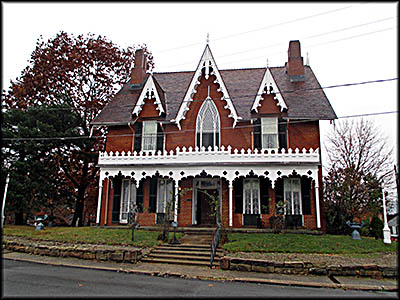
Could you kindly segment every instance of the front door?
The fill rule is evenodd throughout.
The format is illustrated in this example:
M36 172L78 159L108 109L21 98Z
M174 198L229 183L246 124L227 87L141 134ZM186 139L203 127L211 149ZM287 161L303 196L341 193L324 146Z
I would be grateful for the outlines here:
M213 195L218 190L198 190L197 193L197 224L202 225L215 225L216 223L215 208L213 211L212 204L212 200L206 193Z

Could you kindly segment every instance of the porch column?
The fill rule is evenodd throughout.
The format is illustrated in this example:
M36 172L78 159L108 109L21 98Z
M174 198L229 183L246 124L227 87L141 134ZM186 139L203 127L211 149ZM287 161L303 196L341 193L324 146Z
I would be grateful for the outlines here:
M99 227L100 224L100 220L101 204L102 199L103 185L103 180L100 175L99 184L99 190L98 201L97 210L96 223Z
M318 179L316 179L315 182L315 192L316 210L316 214L317 228L319 229L321 228L320 215L319 197L319 192Z
M231 180L227 181L229 182L229 226L232 227L233 225L233 205L232 201L233 197L233 181Z
M175 185L174 183L175 188L175 192L174 215L174 222L178 223L178 205L179 193L179 189L178 182L179 181L175 180Z

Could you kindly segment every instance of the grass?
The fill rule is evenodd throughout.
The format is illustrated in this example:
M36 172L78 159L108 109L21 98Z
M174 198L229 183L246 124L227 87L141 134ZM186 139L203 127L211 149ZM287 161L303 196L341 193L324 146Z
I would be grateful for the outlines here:
M76 243L74 244L82 243L116 245L130 245L138 247L152 247L162 243L161 241L157 240L157 237L162 231L151 231L136 229L134 233L134 237L135 241L131 241L131 229L114 229L90 227L46 227L44 230L36 231L34 226L18 226L8 225L3 228L3 236L15 236L24 237L41 240L47 240L63 242ZM169 238L171 239L174 232L170 232ZM176 235L178 239L182 234L178 233Z
M301 253L341 254L352 254L350 255L390 252L397 252L397 242L389 245L384 244L382 240L377 240L363 237L361 240L353 240L351 236L333 235L316 235L294 234L287 233L283 234L254 234L232 233L229 236L229 242L223 246L224 250L231 252L239 251L244 252L256 252Z
M353 256L389 252L397 252L397 242L389 245L384 244L382 240L377 240L363 237L362 240L353 240L351 236L321 235L292 234L288 233L283 234L261 233L248 234L240 233L229 233L229 243L223 245L224 250L231 252L254 252L267 253L271 252L286 253L310 253L333 254L349 254ZM25 237L43 240L48 240L73 243L85 243L115 245L132 245L138 247L151 247L163 243L156 238L162 231L135 230L135 241L131 242L131 230L127 229L114 229L90 227L46 227L45 230L35 231L35 226L20 226L6 225L3 229L3 235L8 236L16 236ZM177 233L178 238L182 236L182 233ZM170 240L174 233L170 232Z

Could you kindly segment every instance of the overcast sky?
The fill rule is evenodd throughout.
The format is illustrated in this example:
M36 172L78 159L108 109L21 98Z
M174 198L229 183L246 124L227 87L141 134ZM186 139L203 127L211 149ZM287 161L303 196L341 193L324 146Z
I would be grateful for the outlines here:
M219 69L259 67L271 66L283 66L287 60L287 48L290 40L300 40L302 53L305 62L308 54L310 65L322 87L352 83L397 78L397 57L398 4L394 2L377 2L357 3L353 2L269 3L208 2L200 3L161 3L89 2L85 3L69 2L60 3L52 2L2 2L2 88L7 90L10 80L15 80L26 66L40 34L46 39L54 37L61 30L77 35L91 33L105 36L122 47L137 45L145 43L153 53L155 64L154 72L195 70L206 44L207 33L209 33L210 47ZM325 89L326 94L338 117L398 111L397 80L383 82ZM373 116L369 116L388 138L388 144L396 149L394 157L397 162L397 112ZM332 127L328 121L321 121L321 142Z

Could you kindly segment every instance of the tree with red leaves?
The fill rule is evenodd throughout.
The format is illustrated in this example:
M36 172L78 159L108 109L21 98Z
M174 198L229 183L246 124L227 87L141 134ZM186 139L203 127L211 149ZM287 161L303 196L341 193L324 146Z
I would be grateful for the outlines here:
M42 36L37 40L36 48L32 53L28 66L22 71L21 76L12 82L7 92L3 90L4 108L8 110L13 109L25 110L31 107L37 107L43 105L68 104L77 113L81 116L82 122L80 129L81 135L90 136L90 129L89 124L129 78L131 68L134 62L134 55L135 47L121 48L105 37L91 34L75 36L62 31L55 36L45 41ZM103 144L102 139L88 139L76 145L75 149L68 157L55 157L64 175L75 188L76 205L72 224L83 225L83 209L89 186L97 185L98 170L96 166L98 153ZM139 47L144 49L149 61L149 68L153 67L152 55L144 44ZM102 134L98 129L93 132L94 136Z

